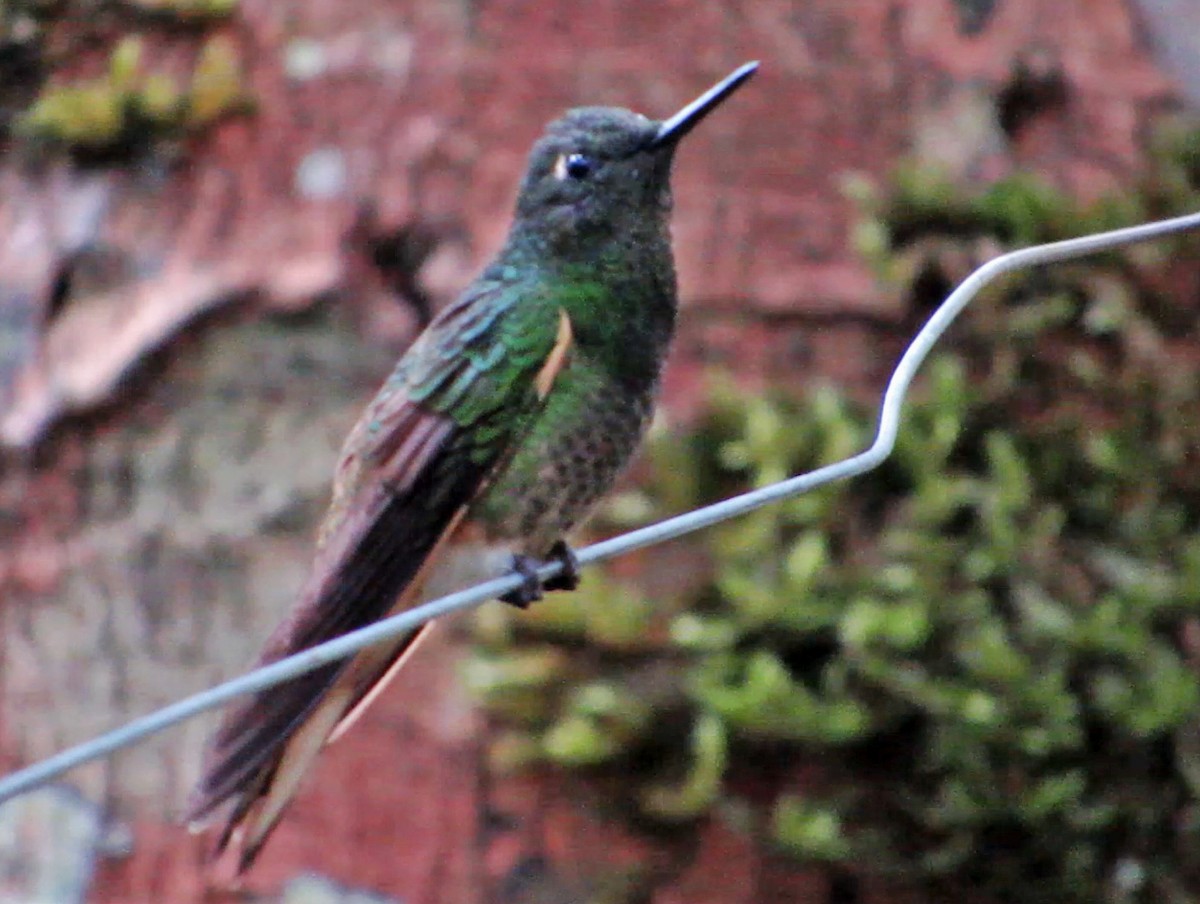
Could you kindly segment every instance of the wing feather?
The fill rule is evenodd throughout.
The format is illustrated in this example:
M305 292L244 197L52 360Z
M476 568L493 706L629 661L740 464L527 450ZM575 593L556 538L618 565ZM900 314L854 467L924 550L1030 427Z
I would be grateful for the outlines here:
M446 310L415 343L352 432L339 463L332 505L320 532L314 567L291 614L271 635L258 662L269 663L371 623L414 602L427 563L519 440L567 357L572 332L566 314L552 308L533 320L527 305L521 321L508 323L485 285ZM234 804L217 844L217 855L230 843L241 849L239 871L249 865L295 791L308 764L333 733L339 734L374 697L373 687L389 679L421 632L419 628L400 640L317 669L239 703L226 714L208 750L202 776L190 803L188 822L202 822L230 799Z

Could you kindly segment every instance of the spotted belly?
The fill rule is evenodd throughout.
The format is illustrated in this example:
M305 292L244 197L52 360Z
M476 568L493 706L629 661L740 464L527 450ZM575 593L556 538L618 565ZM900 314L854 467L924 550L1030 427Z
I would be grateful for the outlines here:
M612 386L611 382L572 375L561 390L557 386L508 465L504 468L472 509L472 520L477 520L491 541L505 543L533 556L543 557L557 540L580 522L610 488L633 454L648 424L653 407L653 391L630 395Z

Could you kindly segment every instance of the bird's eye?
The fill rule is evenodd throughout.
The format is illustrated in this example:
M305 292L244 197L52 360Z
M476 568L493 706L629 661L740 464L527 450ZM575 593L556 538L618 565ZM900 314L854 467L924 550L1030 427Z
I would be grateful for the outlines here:
M587 156L580 153L561 154L556 161L554 169L555 177L561 181L566 179L581 180L587 178L593 170L593 161Z

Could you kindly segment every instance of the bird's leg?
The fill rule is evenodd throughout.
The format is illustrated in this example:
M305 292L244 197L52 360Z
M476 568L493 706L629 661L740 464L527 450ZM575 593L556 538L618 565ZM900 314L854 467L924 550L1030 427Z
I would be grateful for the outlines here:
M580 581L578 560L573 551L562 539L552 546L546 559L541 561L535 557L519 553L513 556L512 570L523 578L523 583L513 590L499 597L500 600L522 609L543 598L544 591L573 590L577 588ZM543 583L538 577L537 571L548 562L559 562L563 567L558 574Z
M514 554L512 558L512 571L522 578L523 583L507 593L500 596L500 600L524 610L532 603L543 598L543 589L537 574L537 570L540 564L536 558L523 554Z
M559 573L545 581L542 588L547 591L572 591L578 588L580 581L580 563L575 553L565 541L560 539L551 548L547 558L548 562L559 562L562 567Z

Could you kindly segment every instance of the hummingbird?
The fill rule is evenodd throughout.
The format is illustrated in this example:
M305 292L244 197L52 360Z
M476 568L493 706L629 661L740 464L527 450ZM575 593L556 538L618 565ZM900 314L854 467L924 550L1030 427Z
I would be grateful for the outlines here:
M331 503L318 532L314 564L292 611L267 640L258 663L270 663L417 605L436 564L481 581L515 570L523 582L500 599L524 608L547 591L575 589L579 566L564 537L608 490L635 450L649 422L676 319L677 287L669 233L671 165L680 140L755 73L758 63L746 63L665 121L657 121L622 108L579 107L550 123L531 151L508 237L495 259L417 338L363 413L345 442L334 477ZM210 742L186 818L195 831L223 818L211 859L232 856L237 875L250 868L320 750L345 732L400 670L430 628L424 626L251 696L228 710ZM536 572L549 560L563 563L558 575L542 583Z

